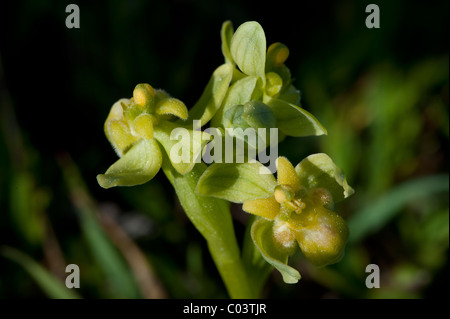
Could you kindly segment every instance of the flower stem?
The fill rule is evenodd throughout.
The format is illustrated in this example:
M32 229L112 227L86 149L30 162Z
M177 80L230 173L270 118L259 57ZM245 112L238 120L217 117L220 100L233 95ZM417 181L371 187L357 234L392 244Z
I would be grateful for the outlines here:
M256 298L249 283L247 275L241 259L239 247L237 242L229 209L229 204L225 201L215 198L197 195L195 191L198 180L206 168L205 163L199 163L195 165L192 171L184 175L179 174L173 167L167 157L163 162L163 171L173 186L180 202L187 216L202 235L206 239L209 250L231 298Z

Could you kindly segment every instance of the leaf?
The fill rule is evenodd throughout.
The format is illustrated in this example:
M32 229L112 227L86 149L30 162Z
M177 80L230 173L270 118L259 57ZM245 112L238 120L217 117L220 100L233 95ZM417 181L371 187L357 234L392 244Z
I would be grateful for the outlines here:
M448 192L449 188L449 175L434 175L407 181L389 190L381 197L360 210L349 219L348 224L350 231L350 235L349 242L353 243L357 243L370 234L374 233L381 228L399 212L400 212L402 207L411 202L425 198L441 192Z
M295 169L300 179L300 184L308 189L317 188L324 188L330 192L335 203L339 202L352 195L354 191L348 184L344 174L339 167L337 167L329 156L323 153L317 153L319 154L314 154L307 157L298 164Z
M237 203L242 203L248 200L270 197L273 193L273 190L276 185L276 181L272 174L261 174L260 170L269 170L258 162L253 163L216 163L211 165L203 174L199 180L196 191L201 195L213 196Z
M95 215L95 213L91 208L86 205L79 205L78 210L80 213L80 226L87 243L93 256L111 285L112 291L117 298L137 298L139 295L138 289L135 283L129 268L117 249L106 235Z
M0 251L0 254L23 267L36 282L46 294L49 298L62 299L78 299L81 297L76 292L68 288L63 284L46 269L27 255L16 249L7 246L3 246Z
M230 49L232 57L241 71L248 75L258 76L265 81L265 69L266 47L266 40L264 31L260 24L254 21L250 21L239 26L232 38L231 41Z
M209 139L209 134L199 131L180 127L174 123L165 121L159 123L159 125L155 126L154 136L161 144L165 150L174 168L181 174L185 174L191 170L198 161L199 164L202 149L203 147Z
M198 102L189 110L189 119L194 120L201 120L201 126L205 125L215 114L220 107L229 87L230 82L233 74L233 66L229 64L225 64L218 67L214 72Z
M109 167L105 174L99 174L96 179L102 188L110 188L116 186L132 186L142 184L152 179L156 175L160 168L162 163L162 158L160 149L156 141L152 139L152 140L142 139L135 144L134 144L126 154Z
M222 52L225 58L225 62L233 65L234 67L234 63L230 50L231 40L233 36L234 32L234 30L231 21L225 21L222 26L221 31Z
M295 269L287 265L289 254L283 252L282 250L275 246L273 239L273 233L272 229L273 223L262 218L258 218L253 224L251 230L251 236L254 243L266 261L278 270L281 274L285 283L292 284L297 283L301 278L300 273Z
M310 113L298 106L279 99L269 98L265 103L271 108L277 121L277 126L281 132L287 135L298 137L302 136L319 135L327 134L326 130L318 120Z
M36 246L42 245L45 237L45 229L46 229L43 217L41 213L45 210L49 199L43 190L36 187L35 177L29 171L23 170L15 170L11 177L11 183L9 188L10 194L9 210L11 221L24 239L29 243Z

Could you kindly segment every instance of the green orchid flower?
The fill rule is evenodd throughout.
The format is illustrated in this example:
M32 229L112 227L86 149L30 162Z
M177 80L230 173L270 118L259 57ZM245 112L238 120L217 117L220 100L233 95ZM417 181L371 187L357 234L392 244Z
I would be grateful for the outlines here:
M189 144L189 161L183 162L177 161L170 151L178 141L171 136L174 130L181 126L175 122L176 119L187 120L189 112L183 102L170 96L163 90L155 90L150 84L139 84L134 88L132 99L122 99L116 102L112 107L104 125L104 130L107 138L120 158L104 173L97 176L98 183L104 188L110 188L116 186L130 186L142 184L150 180L157 174L161 167L163 158L161 147L166 151L173 166L181 175L190 171L195 164L196 158L200 156L202 147L208 139L208 135L196 130L185 128L193 142Z
M306 258L316 266L325 266L339 261L343 255L348 236L348 229L343 218L334 211L334 204L352 195L354 191L348 184L343 173L326 154L313 154L304 159L295 167L284 157L278 157L277 162L277 180L270 174L260 174L267 168L258 162L237 164L213 164L204 172L197 185L197 192L202 195L206 195L224 199L237 203L243 203L243 210L259 217L252 225L251 232L253 241L265 260L280 271L286 283L296 283L300 278L298 271L287 265L288 258L299 247Z
M275 43L266 48L266 39L263 29L259 23L252 21L244 23L234 32L231 22L227 21L223 24L221 32L222 44L222 50L226 63L233 66L233 75L228 92L212 122L214 127L236 127L247 126L255 128L262 127L268 128L275 127L279 129L281 137L286 136L303 136L328 134L326 130L314 116L300 107L300 93L292 83L291 73L285 64L290 52L287 47L280 43ZM235 117L235 114L244 111L248 103L255 104L255 100L259 102L259 109L251 114L252 121L248 121L244 118Z

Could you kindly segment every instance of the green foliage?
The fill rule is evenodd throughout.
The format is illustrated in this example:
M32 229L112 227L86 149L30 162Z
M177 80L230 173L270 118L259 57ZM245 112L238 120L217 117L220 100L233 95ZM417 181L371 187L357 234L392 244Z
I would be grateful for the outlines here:
M334 207L349 226L349 242L340 263L321 268L314 267L300 254L289 255L289 264L266 261L281 251L262 241L273 234L273 223L261 217L247 219L238 205L230 205L238 244L244 235L241 265L252 294L270 298L408 298L441 297L447 284L448 252L448 109L448 2L427 6L382 0L379 4L382 12L382 29L369 30L364 27L364 4L334 1L329 4L300 4L300 10L284 10L282 15L234 1L218 6L209 2L192 4L165 2L110 3L105 7L94 3L82 5L82 27L76 32L64 28L64 8L45 1L12 5L0 48L3 69L0 73L0 244L0 298L73 298L155 297L144 293L142 278L117 240L113 240L101 218L108 211L145 258L145 269L153 272L167 294L155 295L176 298L225 298L229 296L207 251L209 245L186 220L171 184L156 171L139 186L102 190L94 179L100 168L115 156L99 130L114 100L127 95L140 80L159 85L186 102L186 113L175 100L173 115L167 113L167 105L162 104L158 115L168 126L192 128L193 120L201 120L201 126L223 126L224 113L236 105L262 103L270 108L280 132L279 152L296 164L312 153L325 152L342 170L357 193ZM113 146L119 156L127 156L139 139L152 137L147 129L152 121L154 142L163 157L161 165L171 164L164 144L171 135L153 123L151 112L141 115L138 108L129 110L122 123L114 125L131 134ZM62 187L67 182L55 159L60 152L70 152L82 174L72 185L87 184L82 187ZM208 207L202 208L195 193L195 179L184 185L191 192L181 206L194 200L193 209L219 218L225 210L211 197ZM266 31L263 41L280 40L289 46L276 42L263 49L260 26L253 22L235 32L230 21L223 24L221 32L223 60L219 55L218 28L225 19L241 22L252 19L259 20ZM81 288L75 292L64 287L64 268L69 262L81 265ZM380 289L368 289L364 284L368 263L380 264L382 282ZM280 272L271 272L276 264L288 274L299 269L303 277L297 285L286 285ZM232 42L233 36L256 31L257 44ZM192 168L179 166L170 176L179 176ZM225 167L227 182L239 180ZM80 195L91 202L85 207L76 202ZM234 115L237 126L252 125ZM250 51L259 52L255 61L249 60ZM255 238L256 246L250 232L267 234ZM245 44L247 55L235 49Z

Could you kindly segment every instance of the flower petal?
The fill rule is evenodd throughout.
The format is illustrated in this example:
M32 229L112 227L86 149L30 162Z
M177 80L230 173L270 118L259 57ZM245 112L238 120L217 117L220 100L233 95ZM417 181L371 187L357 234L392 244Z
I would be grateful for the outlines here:
M117 120L113 120L105 123L105 133L108 139L119 157L122 157L125 152L139 139L132 135L129 128L124 121Z
M128 150L130 146L138 140L138 138L133 136L128 126L124 117L123 107L122 104L126 104L131 101L127 99L121 99L113 104L104 125L104 131L106 136L108 140L111 144L119 157L123 156L124 153Z
M116 186L132 186L142 184L152 179L158 172L162 164L162 155L159 146L156 141L150 140L142 139L133 145L125 155L109 167L105 174L99 174L96 179L102 188L110 188Z
M336 203L352 195L354 191L348 184L344 174L340 168L336 166L330 157L326 154L322 153L318 153L309 156L300 162L295 169L299 177L301 185L305 186L307 189L318 188L324 188L330 192L333 200Z
M273 71L275 67L278 67L282 65L287 59L289 55L289 50L287 46L279 42L277 42L270 45L267 50L266 65L266 72L269 72Z
M271 220L274 220L277 215L279 214L280 210L280 204L276 201L274 196L269 196L271 197L244 201L243 210L249 213Z
M293 166L290 162L286 157L279 157L276 162L277 168L277 177L279 185L286 185L291 188L293 192L297 192L300 188L300 181L296 171Z
M138 134L143 138L148 139L152 139L153 137L153 123L155 120L154 116L150 114L143 113L137 117L136 118L133 123L134 131Z
M188 111L184 103L178 99L169 97L158 102L155 108L155 112L159 115L170 114L174 115L183 120L186 120L188 117Z

